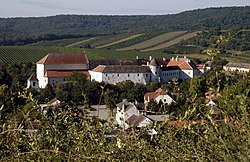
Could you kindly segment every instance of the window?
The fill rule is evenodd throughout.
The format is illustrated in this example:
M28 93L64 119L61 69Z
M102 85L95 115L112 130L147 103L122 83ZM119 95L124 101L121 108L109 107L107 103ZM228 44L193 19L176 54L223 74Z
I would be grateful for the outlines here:
M164 99L164 102L166 102L166 99Z
M119 74L117 74L117 77L119 77Z
M155 72L155 75L157 75L157 72Z
M128 78L130 75L131 74L128 74Z
M139 76L139 74L136 75Z
M36 82L33 82L33 86L36 86Z
M106 78L108 75L109 74L106 74Z
M146 74L146 77L148 77L148 74Z

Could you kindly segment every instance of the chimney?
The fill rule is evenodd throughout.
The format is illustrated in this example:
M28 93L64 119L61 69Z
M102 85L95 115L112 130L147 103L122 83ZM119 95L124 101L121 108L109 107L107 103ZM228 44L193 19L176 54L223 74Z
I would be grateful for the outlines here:
M178 61L178 54L176 57L176 61Z
M137 61L139 58L139 56L136 56Z
M163 61L166 61L166 58L163 58Z
M152 56L149 56L149 60L151 61L152 60Z

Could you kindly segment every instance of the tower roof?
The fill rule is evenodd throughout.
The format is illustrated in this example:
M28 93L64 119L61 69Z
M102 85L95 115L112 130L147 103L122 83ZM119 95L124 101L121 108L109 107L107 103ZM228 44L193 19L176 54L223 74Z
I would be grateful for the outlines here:
M149 65L154 66L159 66L159 64L156 59L152 59Z
M30 81L38 81L38 80L34 74L33 74L27 79Z

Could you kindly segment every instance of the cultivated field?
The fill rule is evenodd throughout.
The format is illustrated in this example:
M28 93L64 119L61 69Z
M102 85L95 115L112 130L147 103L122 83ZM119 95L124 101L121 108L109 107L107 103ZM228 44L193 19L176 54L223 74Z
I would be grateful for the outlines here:
M133 35L123 39L121 39L117 41L106 44L96 47L97 49L102 48L108 47L113 45L118 44L123 42L128 41L130 40L138 37L143 35L145 34L135 34L137 35Z
M191 38L197 36L197 35L199 32L200 31L195 31L197 32L188 33L181 36L173 39L164 43L161 44L154 47L148 48L140 51L143 51L141 52L149 51L158 50L169 47L178 43L182 40L190 39Z
M89 49L70 47L54 47L32 46L0 46L0 63L35 63L38 61L47 54L50 53L86 53L88 57L89 60L102 59L135 59L137 55L140 58L149 58L149 56L151 56L155 58L161 58L165 57L168 58L176 55L167 55L158 51L142 52L144 53L137 51L120 51L101 49Z
M185 33L187 32L185 31L178 31L174 32L171 32L167 33L154 37L150 39L134 45L127 47L119 49L117 50L120 51L137 50L148 48L159 44L167 41L172 39Z

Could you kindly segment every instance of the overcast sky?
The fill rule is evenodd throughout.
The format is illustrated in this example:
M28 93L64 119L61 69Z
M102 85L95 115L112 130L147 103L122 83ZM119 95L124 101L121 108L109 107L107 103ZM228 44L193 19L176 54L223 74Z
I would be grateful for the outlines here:
M1 0L0 11L0 17L22 17L47 16L63 14L78 14L85 15L83 14L94 15L124 15L141 14L145 15L160 14L169 14L178 13L183 11L196 9L201 8L215 7L228 6L250 6L250 0Z

